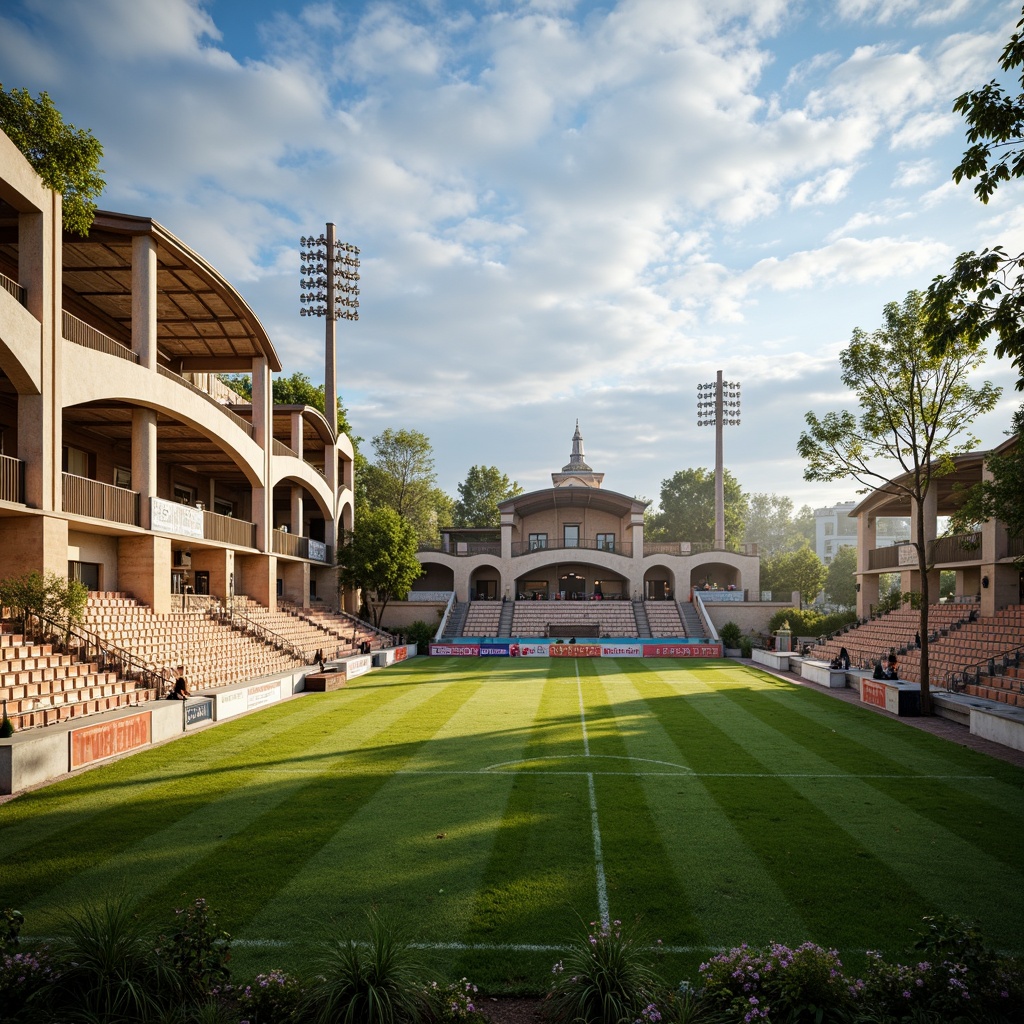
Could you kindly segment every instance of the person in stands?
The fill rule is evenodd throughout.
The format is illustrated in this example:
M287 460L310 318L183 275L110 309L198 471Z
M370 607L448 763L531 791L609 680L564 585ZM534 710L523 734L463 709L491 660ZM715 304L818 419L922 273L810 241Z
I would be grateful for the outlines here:
M168 699L175 700L185 700L192 695L188 689L186 680L183 674L179 674L179 676L175 682L172 692L168 694ZM183 672L183 667L179 667L179 672Z

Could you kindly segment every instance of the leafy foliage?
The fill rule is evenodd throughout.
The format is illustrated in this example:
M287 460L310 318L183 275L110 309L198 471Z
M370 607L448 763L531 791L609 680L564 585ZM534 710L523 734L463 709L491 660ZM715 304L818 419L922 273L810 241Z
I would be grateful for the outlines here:
M969 431L974 418L994 408L1001 390L986 381L976 389L970 382L971 375L982 363L986 354L977 337L961 337L947 345L941 355L931 352L925 335L926 315L920 293L910 292L902 304L890 303L884 309L884 327L869 334L859 328L840 357L841 379L860 404L860 417L848 411L828 413L821 418L809 411L805 418L809 429L801 434L797 448L805 463L805 479L825 481L853 478L867 490L884 484L893 497L923 508L930 489L954 468L953 456L973 449L978 441ZM924 516L920 516L911 542L915 546L922 590L920 632L926 638L929 600ZM921 704L923 714L931 713L927 641L921 655Z
M700 468L678 471L671 477L662 481L660 497L660 510L649 517L650 535L652 540L687 541L699 543L712 543L715 538L715 475L713 470ZM742 543L748 501L736 479L726 468L723 473L726 545L735 547Z
M413 526L388 505L362 511L356 531L346 531L338 550L339 578L343 585L376 594L377 602L373 607L375 625L379 626L386 607L390 600L404 596L414 581L424 570L416 558L417 540Z
M437 624L432 626L423 620L416 620L403 631L408 643L417 645L420 653L426 652L437 631Z
M853 545L843 545L838 550L827 567L827 577L825 583L825 591L830 601L843 607L850 608L856 606L856 583L855 574L857 567L857 547Z
M767 590L787 592L797 591L801 594L802 600L808 602L813 601L824 585L827 577L827 569L812 549L805 545L796 551L761 559L761 588Z
M206 901L197 897L188 907L176 910L177 927L168 938L160 937L156 949L157 955L170 963L189 992L195 995L208 995L227 981L230 976L230 935L218 928L211 917Z
M814 544L814 523L813 512L809 506L804 506L795 515L792 499L787 496L767 493L754 493L749 495L744 537L745 543L758 545L758 552L761 557L771 557L796 550L805 544Z
M105 184L99 162L103 154L102 146L89 131L66 124L47 93L42 91L35 100L25 88L6 91L0 82L0 128L23 154L46 186L62 195L62 213L63 227L70 232L83 236L87 235L94 219L97 206L95 200L102 192Z
M431 1021L437 1024L456 1024L463 1021L470 1021L487 1024L488 1019L477 1006L478 988L464 977L458 981L440 986L436 981L427 986L426 993L430 1008Z
M495 466L474 465L470 468L464 481L458 485L459 498L455 502L453 512L453 525L460 527L498 527L500 523L500 514L497 507L500 502L522 493L524 489Z
M237 1001L244 1020L252 1024L288 1024L299 1019L299 1012L303 1001L304 991L298 978L281 971L273 970L257 976L252 982L237 990Z
M736 649L740 647L742 632L740 628L735 622L729 621L718 630L719 636L722 641L725 648Z
M650 954L633 930L624 927L617 919L606 929L593 922L585 941L575 941L563 959L554 965L552 986L547 998L549 1002L548 1015L555 1024L574 1024L581 1021L590 1024L618 1024L635 1021L652 1002L659 987L658 980L649 963Z
M410 943L399 936L392 925L375 914L369 914L369 941L360 944L352 940L335 940L319 963L321 973L311 985L308 994L308 1016L316 1024L406 1024L420 1020L426 1015L428 1001L420 979L425 967Z
M856 621L856 615L852 612L840 612L827 615L811 610L784 609L777 612L770 618L768 629L772 631L782 628L784 622L788 624L795 636L820 636L832 633Z
M440 528L452 522L452 500L437 487L432 447L429 439L420 431L388 428L371 440L375 460L357 459L356 476L356 520L360 523L366 509L387 506L412 525L417 539L421 543L437 542Z
M1018 390L1024 389L1024 263L1024 254L1012 255L1000 246L960 254L948 276L936 278L928 289L926 308L929 342L940 352L963 342L979 344L994 332L998 338L995 355L1010 358L1019 372ZM968 148L952 174L954 182L978 179L973 192L986 205L1001 183L1024 175L1024 91L1012 96L994 79L980 89L966 92L956 98L952 109L966 118ZM1022 18L999 58L999 68L1024 85L1024 22Z
M67 632L81 623L88 598L88 588L80 582L54 572L32 572L0 580L0 606L11 609L26 631L39 635L44 635L49 627L38 621L39 617L45 617Z

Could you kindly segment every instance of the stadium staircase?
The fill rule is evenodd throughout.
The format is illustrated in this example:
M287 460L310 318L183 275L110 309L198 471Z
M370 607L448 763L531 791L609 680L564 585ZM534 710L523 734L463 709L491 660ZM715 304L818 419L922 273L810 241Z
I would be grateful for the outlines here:
M442 638L450 640L466 635L464 629L470 604L465 602L459 602L454 605L446 623L446 627Z
M677 606L684 630L684 635L688 637L703 637L705 634L705 629L701 621L698 613L692 603L686 602L677 602Z
M503 602L501 613L499 620L497 635L500 637L511 637L512 626L514 617L515 606L513 602Z
M651 627L645 604L645 602L634 602L633 609L638 637L643 638L652 638L652 633Z
M0 700L16 731L59 723L101 712L141 703L158 696L158 688L146 686L106 666L106 658L91 660L76 653L76 637L70 637L68 653L55 652L53 643L36 643L29 641L10 624L5 622L0 627Z

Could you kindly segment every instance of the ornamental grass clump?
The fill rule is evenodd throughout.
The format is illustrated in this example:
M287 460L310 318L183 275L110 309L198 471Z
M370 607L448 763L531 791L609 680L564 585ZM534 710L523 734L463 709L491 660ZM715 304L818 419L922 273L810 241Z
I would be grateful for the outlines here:
M617 919L608 927L600 927L594 921L585 941L574 943L567 954L552 968L553 980L547 999L547 1014L555 1024L631 1024L635 1021L656 1024L659 1019L655 997L660 985L650 963L650 947L641 942L633 930L625 928Z
M761 950L752 949L745 944L715 957L700 967L705 998L713 1005L732 1014L745 1024L785 1024L804 1020L818 1024L838 1019L853 1006L854 995L844 974L838 953L807 942L793 950L776 942Z
M369 941L336 940L320 959L320 973L308 988L304 1016L317 1024L413 1024L425 1018L429 1007L424 987L425 966L409 942L398 936L393 925L374 914L369 914Z

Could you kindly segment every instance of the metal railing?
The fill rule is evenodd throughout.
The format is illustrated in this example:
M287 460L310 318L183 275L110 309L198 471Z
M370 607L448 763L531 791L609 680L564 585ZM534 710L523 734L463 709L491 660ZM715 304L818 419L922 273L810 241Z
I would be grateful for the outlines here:
M0 500L17 503L23 503L24 483L24 463L20 460L10 456L0 455Z
M893 545L893 546L871 549L868 553L868 566L869 570L892 568L898 567L900 563L899 558L900 546Z
M959 691L966 685L981 685L982 674L992 677L997 675L997 663L1004 670L1012 665L1019 665L1024 648L1023 644L1002 652L992 655L972 665L960 670L955 670L945 673L943 683L947 690ZM1024 684L1021 684L1022 688L1021 692L1024 692Z
M24 288L18 284L18 282L0 273L0 287L14 296L21 305L26 305L26 292Z
M574 542L549 538L544 544L537 541L518 541L512 543L512 556L516 557L537 552L542 552L552 550L587 550L600 551L632 558L633 548L632 542L599 540L595 538L580 538Z
M140 496L138 492L67 473L62 473L62 490L63 511L133 526L139 525L139 514Z
M62 311L62 323L63 335L66 340L87 348L113 355L131 362L139 363L139 355L128 347L82 321L66 311Z
M136 688L155 690L158 697L163 696L164 689L171 680L160 671L154 671L132 653L110 642L98 634L80 625L69 626L43 615L33 613L30 617L34 618L48 627L53 636L67 639L66 647L77 650L76 658L87 663L95 661L100 671L114 671L123 680L135 681Z
M160 375L165 377L188 389L208 402L243 430L250 438L254 438L254 428L252 423L244 419L219 402L204 390L166 367L158 365L157 370Z
M931 543L929 553L929 563L934 565L948 562L977 561L981 560L981 532L973 532L965 534L955 535L936 539Z
M256 548L256 524L244 520L211 512L203 509L204 538L252 548Z
M288 533L276 528L272 533L272 549L274 553L303 558L327 564L331 563L332 554L331 547L323 542L297 534Z
M500 556L501 550L500 541L486 542L456 542L447 548L440 543L435 541L419 542L418 548L419 552L443 553L462 557L481 554Z
M307 657L305 650L290 640L242 612L234 609L230 604L227 609L221 606L209 609L207 613L209 617L238 631L247 633L266 644L282 651L305 665Z

